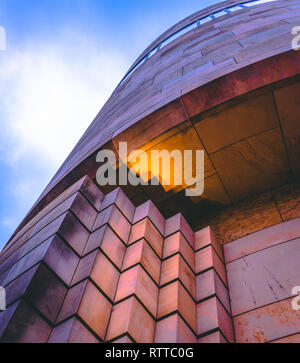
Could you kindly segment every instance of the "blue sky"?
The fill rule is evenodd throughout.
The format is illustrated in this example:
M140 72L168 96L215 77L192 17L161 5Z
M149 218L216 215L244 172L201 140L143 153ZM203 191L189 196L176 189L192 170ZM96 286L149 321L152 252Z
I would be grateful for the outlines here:
M175 23L194 12L219 1L209 0L8 0L0 0L0 25L6 29L7 50L0 52L0 250L8 239L74 146L130 66L142 51L158 36Z

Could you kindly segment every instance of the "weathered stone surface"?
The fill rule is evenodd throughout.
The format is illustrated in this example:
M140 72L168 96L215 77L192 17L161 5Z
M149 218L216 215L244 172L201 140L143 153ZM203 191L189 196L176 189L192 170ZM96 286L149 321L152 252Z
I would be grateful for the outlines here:
M198 343L201 344L215 344L219 343L220 344L224 344L228 343L221 333L219 332L215 332L217 333L213 333L199 339L198 338Z
M208 153L211 154L227 146L265 131L278 127L279 123L277 117L273 98L271 94L267 94L246 101L215 115L209 117L199 122L195 126L201 138ZM214 133L210 132L214 128Z
M233 201L236 201L264 190L267 184L268 188L277 187L289 181L290 173L287 155L286 154L284 142L282 138L281 130L278 128L247 139L227 147L215 153L211 157L213 163Z
M232 311L234 316L250 311L275 302L287 299L292 296L292 289L299 284L300 238L295 240L278 245L250 255L246 256L227 265L229 286L230 286L230 294L232 302Z
M288 299L283 301L272 304L241 315L235 318L234 321L237 343L264 343L298 333L300 328L300 313L292 309L292 299Z

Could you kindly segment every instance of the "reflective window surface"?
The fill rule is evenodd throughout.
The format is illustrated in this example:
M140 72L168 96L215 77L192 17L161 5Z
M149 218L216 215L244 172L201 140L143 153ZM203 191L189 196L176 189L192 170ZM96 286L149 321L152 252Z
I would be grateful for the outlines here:
M173 34L163 41L157 46L146 54L125 76L122 80L117 87L118 88L136 69L158 51L179 37L188 32L208 22L218 18L232 13L240 10L261 4L271 2L277 0L251 0L253 1L244 2L240 4L220 10L205 17L197 20L193 23L187 26Z

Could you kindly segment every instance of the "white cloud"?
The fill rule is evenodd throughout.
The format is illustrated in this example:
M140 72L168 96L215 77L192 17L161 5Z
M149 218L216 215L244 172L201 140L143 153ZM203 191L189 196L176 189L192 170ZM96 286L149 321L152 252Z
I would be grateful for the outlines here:
M19 215L25 215L46 184L65 159L108 98L114 87L120 80L128 65L127 61L119 54L105 46L99 46L96 42L80 34L63 32L56 37L55 43L49 43L29 44L21 49L9 49L5 52L0 53L0 124L1 128L0 139L1 162L6 164L18 179L12 181L9 187L15 210L19 210ZM1 225L12 226L14 219L12 209Z
M5 116L2 120L10 141L6 147L6 156L13 164L25 157L33 157L56 166L62 162L91 122L122 75L119 55L107 53L105 49L100 49L94 44L85 40L81 37L77 37L70 50L68 44L65 48L62 40L59 45L31 45L22 51L8 52L0 60L0 95L3 105Z
M17 220L11 217L6 217L1 220L1 225L5 228L11 228L15 227L15 225L17 221Z

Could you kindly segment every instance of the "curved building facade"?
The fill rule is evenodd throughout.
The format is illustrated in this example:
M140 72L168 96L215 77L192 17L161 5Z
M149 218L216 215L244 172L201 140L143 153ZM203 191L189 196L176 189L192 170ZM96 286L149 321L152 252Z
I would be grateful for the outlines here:
M6 310L0 313L0 342L68 342L225 343L300 342L300 308L297 295L300 291L299 261L300 257L300 143L300 52L293 49L297 33L294 28L300 25L300 0L269 0L247 1L229 0L202 10L176 24L152 43L131 67L88 129L4 248L0 256L0 283L6 296ZM198 172L197 159L191 159L194 182L204 181L204 193L199 196L186 196L186 191L193 183L165 185L160 167L147 173L148 163L135 170L135 161L127 156L136 150L149 156L152 151L204 151L204 175ZM117 185L100 186L95 178L101 165L97 156L101 150L109 150L116 160L113 169L118 171L125 166L139 175L144 183L134 186L118 181ZM174 160L172 176L180 168ZM127 142L126 156L120 149Z

